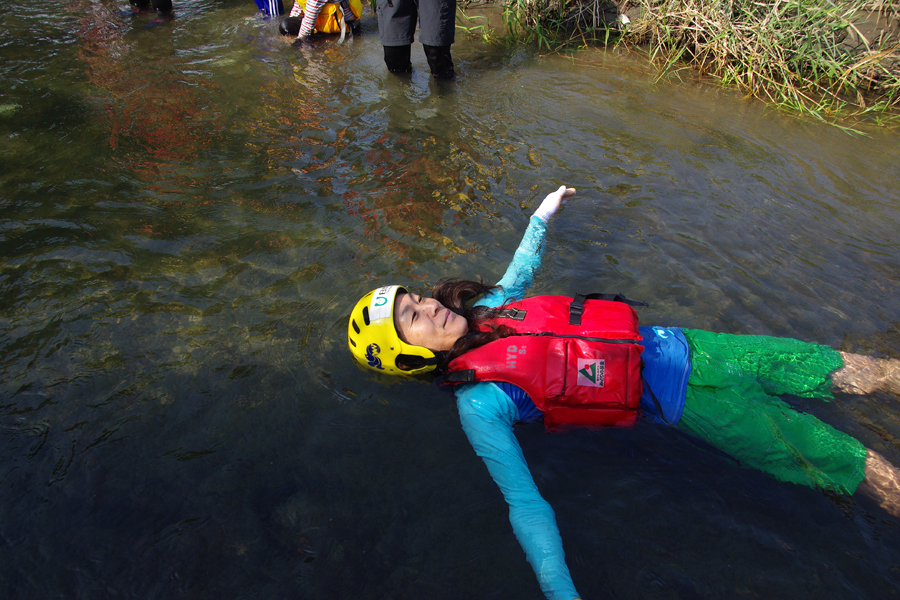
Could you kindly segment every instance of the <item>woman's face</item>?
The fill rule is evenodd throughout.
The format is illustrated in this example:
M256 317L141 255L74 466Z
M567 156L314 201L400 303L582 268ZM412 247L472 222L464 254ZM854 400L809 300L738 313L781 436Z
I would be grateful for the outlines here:
M451 311L433 298L427 298L411 293L401 293L396 296L394 310L394 320L395 326L402 340L411 345L422 346L433 351L443 351L450 350L456 341L469 330L465 318Z

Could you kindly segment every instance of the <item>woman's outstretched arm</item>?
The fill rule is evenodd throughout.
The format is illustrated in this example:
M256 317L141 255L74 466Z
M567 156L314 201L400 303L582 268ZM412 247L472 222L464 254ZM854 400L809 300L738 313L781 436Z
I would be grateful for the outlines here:
M479 383L468 386L457 392L457 404L463 428L472 446L485 463L490 474L499 487L509 507L509 518L515 534L538 579L541 588L548 600L572 600L579 597L568 570L554 512L538 491L513 431L513 426L518 418L517 407L507 395L492 383Z
M562 186L547 196L531 218L527 229L505 274L497 284L502 289L496 289L475 304L494 307L513 299L521 300L533 281L534 275L540 267L543 253L543 244L549 220L566 200L575 194L575 189Z
M463 428L476 453L483 459L492 477L499 487L509 507L510 522L545 595L549 600L572 600L578 598L568 570L554 512L538 491L513 431L513 426L518 419L518 409L509 396L492 383L480 383L467 386L456 392L458 408ZM476 305L499 306L509 299L522 299L526 290L531 286L535 272L540 268L547 223L563 202L575 193L575 189L563 186L548 195L533 216L512 261L498 285L501 287L478 301Z

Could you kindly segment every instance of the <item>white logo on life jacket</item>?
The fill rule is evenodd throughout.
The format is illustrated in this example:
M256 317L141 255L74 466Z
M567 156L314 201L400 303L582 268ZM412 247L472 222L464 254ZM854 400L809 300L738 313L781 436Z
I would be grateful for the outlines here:
M512 369L516 369L517 354L526 354L526 347L519 348L515 345L511 345L507 347L506 363L506 367Z
M577 359L577 378L576 385L594 387L603 387L605 374L605 361L602 359Z

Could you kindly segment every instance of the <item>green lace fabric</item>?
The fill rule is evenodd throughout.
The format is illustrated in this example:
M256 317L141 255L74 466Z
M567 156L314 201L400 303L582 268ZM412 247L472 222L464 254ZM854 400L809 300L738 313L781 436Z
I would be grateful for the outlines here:
M743 466L759 469L783 481L818 487L851 495L864 477L866 449L859 441L808 414L797 411L777 396L788 394L807 398L832 399L830 373L842 366L841 354L831 348L787 338L735 335L683 329L691 350L692 371L689 379L684 412L678 427L700 438L733 457Z

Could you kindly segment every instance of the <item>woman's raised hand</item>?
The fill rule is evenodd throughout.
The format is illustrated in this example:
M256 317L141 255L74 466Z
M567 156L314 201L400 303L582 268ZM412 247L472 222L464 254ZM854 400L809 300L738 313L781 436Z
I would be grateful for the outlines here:
M573 188L562 186L547 196L543 201L534 214L546 223L564 202L569 197L573 196L577 191Z

